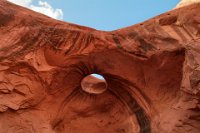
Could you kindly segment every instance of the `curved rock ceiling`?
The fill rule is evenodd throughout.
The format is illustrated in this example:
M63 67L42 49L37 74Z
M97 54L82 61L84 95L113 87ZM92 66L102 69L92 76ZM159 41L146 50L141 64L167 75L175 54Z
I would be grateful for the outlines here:
M196 4L168 12L142 23L110 32L99 31L94 29L60 21L54 20L48 17L15 5L3 0L0 3L0 114L0 133L112 133L200 133L200 13L200 5ZM85 84L81 86L81 82L84 78L93 73L102 75L105 79L106 83L102 82L94 78L87 78ZM84 91L82 86L92 87L92 91ZM98 93L101 88L106 86L106 90Z

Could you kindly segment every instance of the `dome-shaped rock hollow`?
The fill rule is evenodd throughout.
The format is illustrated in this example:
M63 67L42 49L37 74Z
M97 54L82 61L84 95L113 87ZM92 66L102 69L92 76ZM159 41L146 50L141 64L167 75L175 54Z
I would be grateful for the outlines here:
M98 74L92 74L90 75L89 75L83 78L83 80L81 82L81 86L84 91L91 94L100 94L107 90L107 85L106 81L103 76L102 76Z
M200 12L200 4L194 4L175 9L139 24L109 32L101 31L86 27L73 24L52 19L46 16L13 4L5 0L0 0L0 133L103 133L200 133ZM103 76L104 80L100 76L91 74L99 74Z

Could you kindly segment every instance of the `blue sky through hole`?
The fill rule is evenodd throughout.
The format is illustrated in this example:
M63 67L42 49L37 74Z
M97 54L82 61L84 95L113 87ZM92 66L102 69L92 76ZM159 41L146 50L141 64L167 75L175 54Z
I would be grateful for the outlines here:
M104 77L98 74L90 74L93 76L99 79L104 80L105 80Z

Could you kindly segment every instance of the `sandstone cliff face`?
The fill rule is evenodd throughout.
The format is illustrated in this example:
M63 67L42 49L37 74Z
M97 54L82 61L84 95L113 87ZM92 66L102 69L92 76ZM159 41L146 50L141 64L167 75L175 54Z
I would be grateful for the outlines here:
M145 22L129 27L110 32L98 31L94 29L54 20L45 16L12 4L5 1L0 1L0 113L0 133L98 133L102 132L109 133L200 133L200 13L200 5L197 4L174 10L151 19ZM83 91L81 84L82 79L91 73L97 73L103 75L107 83L107 90L100 94L91 94Z
M186 6L193 4L200 3L200 0L182 0L177 4L176 8L178 8Z

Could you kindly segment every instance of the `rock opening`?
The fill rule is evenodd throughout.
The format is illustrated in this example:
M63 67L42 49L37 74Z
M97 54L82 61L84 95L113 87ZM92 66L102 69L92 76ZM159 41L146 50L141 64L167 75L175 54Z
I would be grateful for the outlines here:
M91 74L83 78L83 81L82 79L81 84L82 90L88 93L93 94L100 94L106 91L107 89L107 85L106 81L102 75L96 74Z

